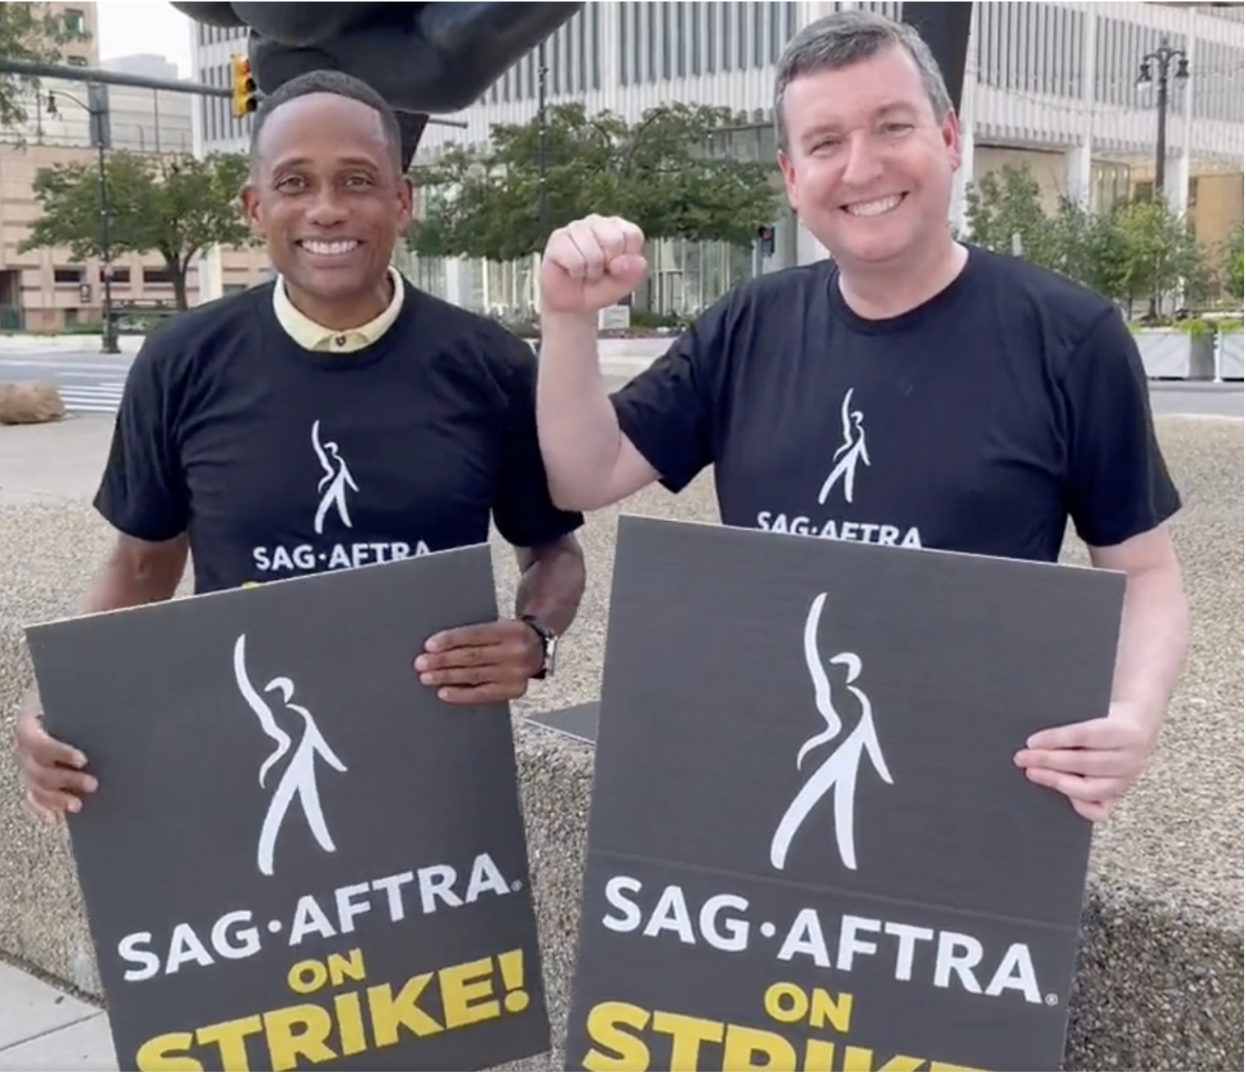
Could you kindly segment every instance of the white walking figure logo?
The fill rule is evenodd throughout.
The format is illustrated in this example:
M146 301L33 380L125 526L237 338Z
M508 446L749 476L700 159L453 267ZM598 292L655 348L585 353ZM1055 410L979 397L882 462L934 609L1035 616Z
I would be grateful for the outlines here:
M325 516L331 506L335 506L342 523L348 528L352 527L346 497L347 486L355 492L359 491L335 440L322 444L320 437L320 420L315 420L312 429L312 443L325 474L318 483L317 489L322 495L315 517L314 526L316 534L322 534Z
M860 703L862 713L858 723L808 779L794 799L777 827L771 844L770 859L773 867L782 871L793 838L815 807L833 790L832 802L837 845L843 865L852 871L857 869L854 833L855 792L862 758L867 755L878 774L887 784L894 784L879 743L872 715L872 705L867 695L853 684L861 672L861 659L855 654L846 652L829 659L830 664L847 666L847 686ZM806 741L797 755L797 770L811 750L836 738L843 730L843 722L833 705L830 684L818 649L817 636L826 594L822 593L814 599L807 617L804 636L804 650L807 668L814 686L816 706L827 727Z
M850 409L854 389L850 388L844 397L841 409L841 420L844 442L835 452L836 464L824 483L818 497L819 504L825 504L830 492L838 480L843 479L845 501L849 503L853 501L856 468L859 461L868 466L870 462L867 450L863 424L864 418L862 411Z
M303 732L278 783L261 827L257 853L257 863L262 874L272 876L275 843L288 810L296 795L316 840L327 853L335 852L335 846L326 825L318 794L315 763L318 756L339 772L345 773L346 768L324 739L311 713L303 706L291 703L295 687L289 678L281 676L272 679L265 687L266 692L279 692L287 709L300 716L303 722ZM236 640L234 652L234 672L238 688L256 715L264 732L277 743L261 767L258 778L261 788L272 767L291 749L291 737L277 724L272 711L250 681L245 664L245 633Z

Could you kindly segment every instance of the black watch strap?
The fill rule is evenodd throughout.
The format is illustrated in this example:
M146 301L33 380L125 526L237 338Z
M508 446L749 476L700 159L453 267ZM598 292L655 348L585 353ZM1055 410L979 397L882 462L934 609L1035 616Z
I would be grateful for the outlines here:
M532 676L536 680L544 680L552 671L557 638L556 634L545 626L532 614L519 615L519 620L530 626L537 634L541 641L543 652L543 663L541 669Z

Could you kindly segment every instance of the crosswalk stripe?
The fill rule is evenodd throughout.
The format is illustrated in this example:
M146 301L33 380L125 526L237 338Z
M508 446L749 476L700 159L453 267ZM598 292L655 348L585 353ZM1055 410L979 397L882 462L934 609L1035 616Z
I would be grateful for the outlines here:
M115 412L119 407L122 396L122 389L119 385L115 388L73 385L60 387L60 394L65 407L69 410L80 412L95 412L106 413Z

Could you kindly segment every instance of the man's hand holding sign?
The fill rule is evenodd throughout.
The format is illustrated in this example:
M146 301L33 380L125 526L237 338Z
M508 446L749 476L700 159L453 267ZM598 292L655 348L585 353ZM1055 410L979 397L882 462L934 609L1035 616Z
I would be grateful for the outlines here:
M515 620L500 620L495 622L467 626L443 631L428 639L425 651L414 661L422 683L436 689L438 698L448 703L461 704L493 703L518 699L525 694L529 681L541 671L545 661L545 650L539 634L526 622Z
M1135 705L1114 702L1107 717L1043 730L1031 736L1014 760L1033 783L1064 793L1080 816L1095 822L1104 820L1129 791L1142 773L1155 742L1155 734Z
M45 731L36 696L32 693L28 697L17 722L14 747L26 786L25 808L36 819L49 822L65 812L77 813L82 807L81 795L94 793L98 787L97 780L86 771L87 758L81 751L53 738Z

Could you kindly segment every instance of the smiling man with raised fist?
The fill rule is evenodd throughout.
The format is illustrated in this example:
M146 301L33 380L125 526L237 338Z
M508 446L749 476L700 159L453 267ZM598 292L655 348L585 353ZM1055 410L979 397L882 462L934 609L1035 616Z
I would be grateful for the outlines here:
M809 24L789 42L778 64L775 104L779 162L792 208L832 259L766 275L738 287L701 315L664 356L615 395L608 396L597 361L596 313L629 293L644 276L643 235L630 221L593 216L553 233L541 269L542 347L538 381L538 428L553 500L564 509L593 510L620 501L657 479L676 493L711 465L724 524L815 536L1051 562L1057 559L1070 519L1098 566L1127 573L1128 588L1112 710L1070 713L1070 724L1034 736L1014 757L1033 783L1065 793L1082 816L1101 820L1139 777L1159 731L1186 650L1187 605L1166 522L1181 506L1154 434L1145 375L1134 342L1115 307L1094 293L1026 262L956 241L948 225L954 177L960 166L960 128L938 64L913 27L854 9Z

